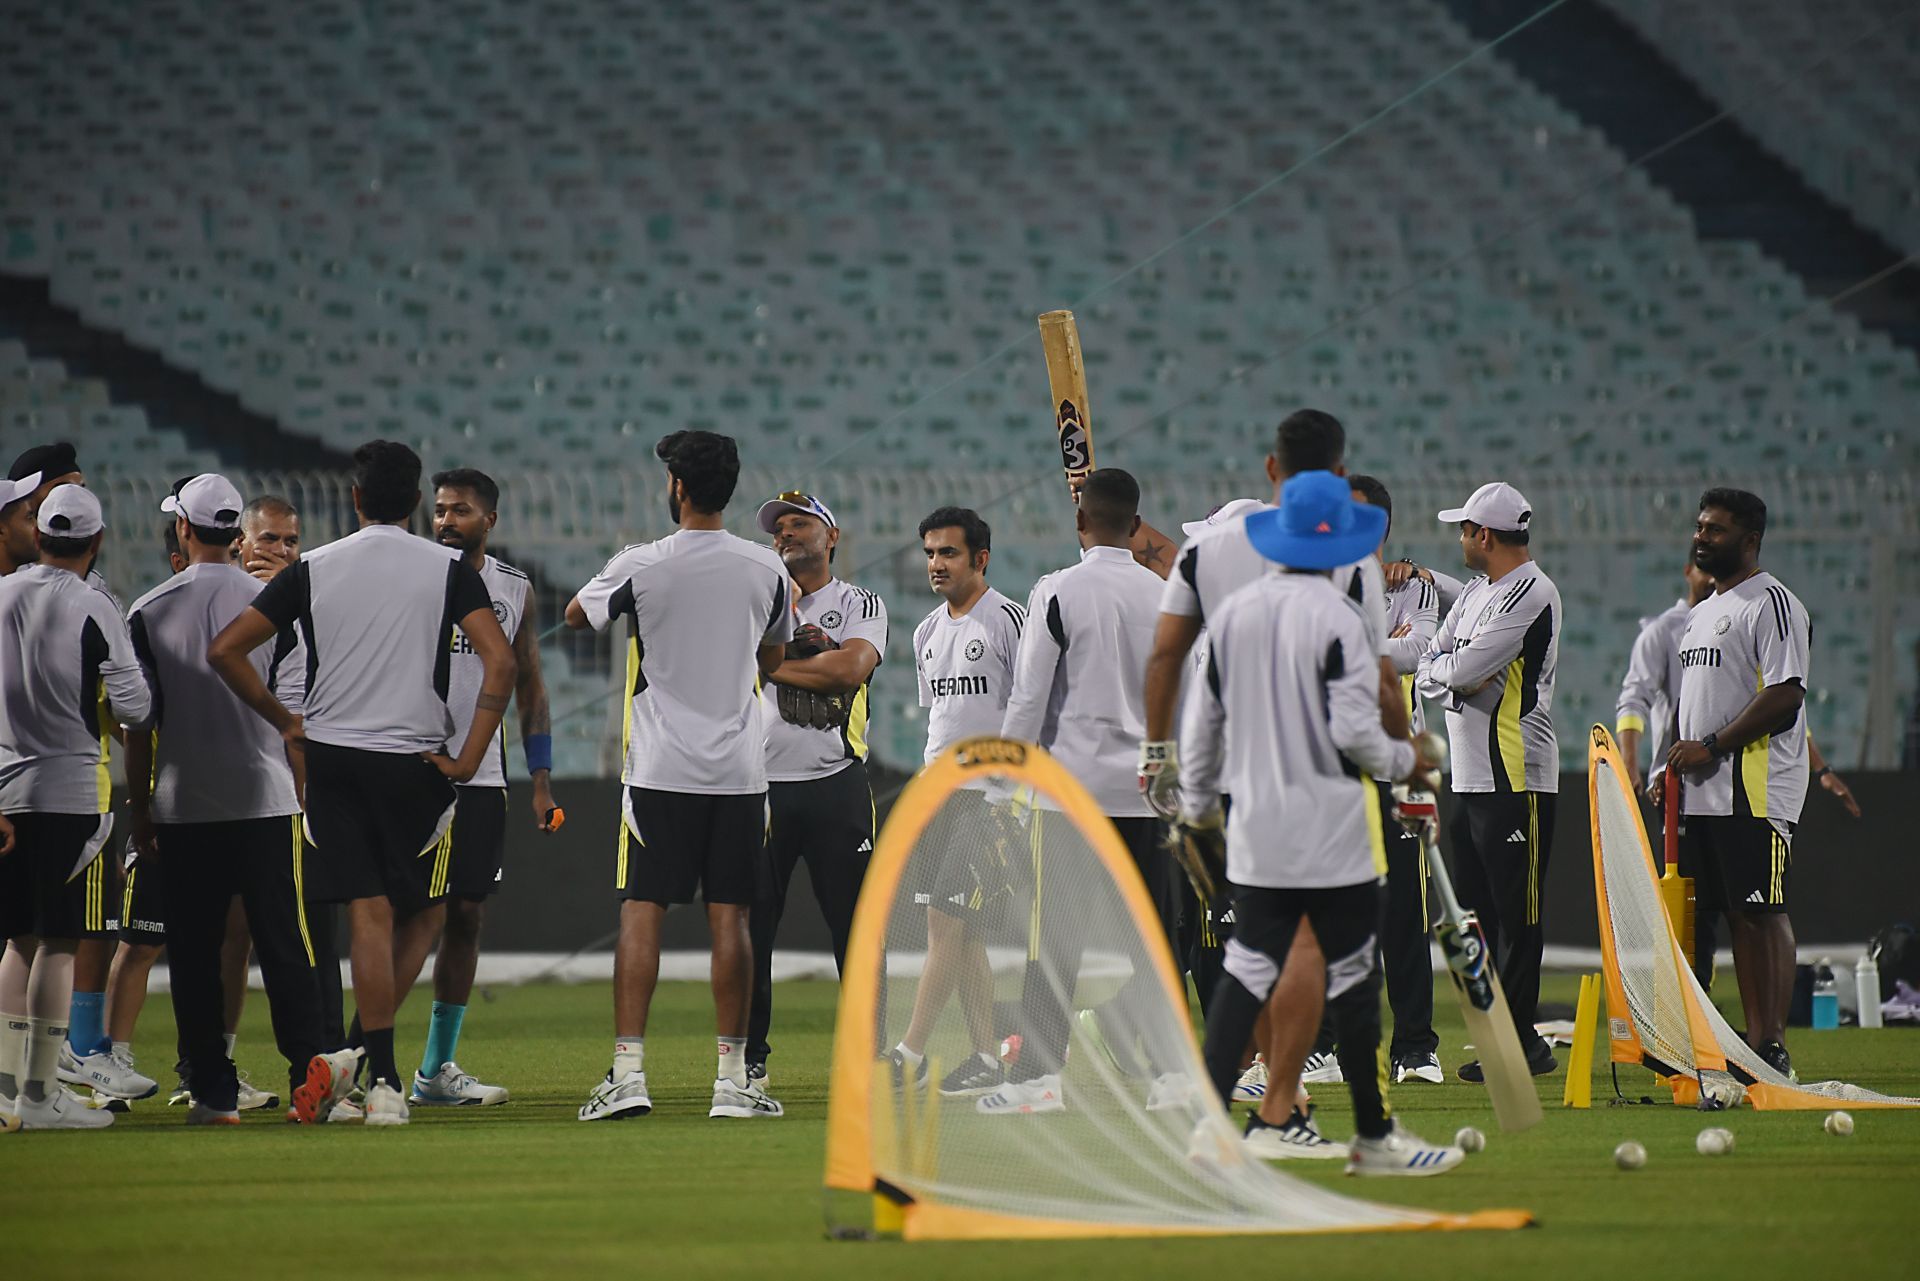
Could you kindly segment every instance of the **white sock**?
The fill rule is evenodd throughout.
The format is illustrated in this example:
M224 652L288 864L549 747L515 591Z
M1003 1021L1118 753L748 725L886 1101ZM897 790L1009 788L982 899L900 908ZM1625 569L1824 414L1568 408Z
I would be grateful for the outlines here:
M26 1102L40 1104L50 1100L58 1089L56 1073L60 1049L70 1031L66 1018L56 1020L30 1019L25 1076L22 1082L22 1096Z
M227 1056L230 1060L232 1059L237 1038L237 1033L226 1033L223 1037Z
M19 1094L26 1069L27 1048L30 1034L30 1024L26 1014L0 1013L0 1110L10 1110Z
M613 1071L616 1080L630 1073L643 1070L644 1052L644 1038L617 1038L614 1044Z
M917 1068L923 1059L923 1055L915 1052L908 1048L902 1041L895 1048L908 1067Z
M746 1037L719 1037L717 1043L717 1079L726 1079L743 1090L747 1084L745 1053Z

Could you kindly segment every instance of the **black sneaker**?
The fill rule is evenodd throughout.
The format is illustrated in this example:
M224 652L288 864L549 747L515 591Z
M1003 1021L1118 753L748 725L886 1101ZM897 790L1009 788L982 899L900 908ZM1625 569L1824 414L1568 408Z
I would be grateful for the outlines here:
M1783 1044L1775 1041L1763 1042L1755 1051L1766 1065L1790 1081L1797 1082L1797 1076L1794 1072L1789 1054Z
M892 1086L896 1093L904 1089L906 1074L906 1058L898 1046L883 1055L883 1061L888 1065ZM929 1070L926 1061L923 1057L915 1067L913 1077L913 1083L916 1088L924 1089L927 1083ZM749 1071L751 1077L751 1064Z
M1548 1075L1557 1069L1558 1061L1545 1041L1539 1041L1536 1053L1529 1055L1527 1060L1530 1074L1534 1076ZM1471 1083L1484 1083L1484 1074L1479 1061L1475 1060L1461 1065L1457 1070L1457 1075L1460 1080Z
M969 1097L987 1094L1001 1087L1006 1080L1004 1067L998 1060L984 1053L975 1052L948 1074L940 1084L940 1093L947 1097Z

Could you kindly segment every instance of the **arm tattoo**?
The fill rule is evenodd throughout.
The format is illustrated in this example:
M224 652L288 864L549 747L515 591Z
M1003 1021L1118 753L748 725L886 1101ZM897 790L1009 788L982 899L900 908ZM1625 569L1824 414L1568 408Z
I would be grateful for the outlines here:
M504 713L509 704L510 696L490 694L483 692L477 696L476 705L478 709Z

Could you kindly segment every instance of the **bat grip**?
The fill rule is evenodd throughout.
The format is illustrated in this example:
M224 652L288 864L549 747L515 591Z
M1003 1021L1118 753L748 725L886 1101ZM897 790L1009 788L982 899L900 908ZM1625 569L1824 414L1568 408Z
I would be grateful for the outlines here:
M1663 778L1663 848L1664 864L1670 871L1678 867L1678 828L1681 797L1681 783L1676 770L1668 767Z

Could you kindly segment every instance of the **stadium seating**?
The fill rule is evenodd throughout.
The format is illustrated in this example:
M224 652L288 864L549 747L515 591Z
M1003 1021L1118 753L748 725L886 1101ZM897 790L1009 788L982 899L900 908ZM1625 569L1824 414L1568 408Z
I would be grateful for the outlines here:
M1920 185L1911 162L1920 145L1915 116L1920 107L1920 30L1910 6L1894 0L1843 0L1815 5L1802 0L1749 0L1735 8L1702 0L1609 0L1610 6L1659 45L1662 53L1719 100L1736 109L1743 125L1796 168L1820 191L1901 250L1920 248Z
M413 441L432 466L470 462L549 495L512 544L565 589L662 519L645 448L663 430L692 425L730 431L774 489L807 483L838 499L857 539L903 553L884 563L897 640L881 675L883 756L911 763L920 736L904 639L926 605L911 527L936 499L987 501L1021 476L1022 497L999 506L995 581L1016 596L1073 550L1062 525L1033 316L1074 304L1088 348L1100 458L1143 473L1163 525L1235 492L1277 417L1310 402L1355 425L1355 462L1401 487L1434 473L1604 476L1742 469L1905 473L1920 464L1920 438L1904 428L1920 382L1913 355L1806 297L1799 281L1747 243L1702 241L1685 213L1599 137L1491 57L1431 0L1199 0L1170 23L1163 7L808 5L462 0L455 5L75 0L23 16L0 55L12 92L0 98L0 271L48 276L56 297L299 431L345 447L377 434ZM1603 713L1635 619L1669 597L1667 551L1652 575L1584 545L1585 569L1556 575L1597 621L1571 620L1563 684L1570 716ZM121 410L68 408L64 425L105 474L172 479L134 447ZM1872 606L1867 582L1845 575L1795 586L1849 620ZM608 659L549 654L549 670L585 701L603 695ZM604 768L596 731L562 750L565 768ZM1325 145L1417 88L1415 98L1324 155ZM1858 711L1859 686L1835 691L1835 726Z

